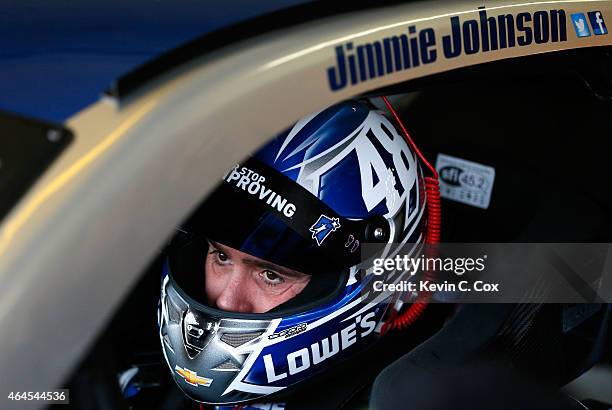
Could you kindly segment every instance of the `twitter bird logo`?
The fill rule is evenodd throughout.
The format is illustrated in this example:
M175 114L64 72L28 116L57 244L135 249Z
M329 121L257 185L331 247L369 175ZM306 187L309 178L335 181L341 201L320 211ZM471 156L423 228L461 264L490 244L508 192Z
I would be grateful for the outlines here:
M584 13L573 13L571 17L576 33L578 37L587 37L591 36L591 34L587 21L586 17Z

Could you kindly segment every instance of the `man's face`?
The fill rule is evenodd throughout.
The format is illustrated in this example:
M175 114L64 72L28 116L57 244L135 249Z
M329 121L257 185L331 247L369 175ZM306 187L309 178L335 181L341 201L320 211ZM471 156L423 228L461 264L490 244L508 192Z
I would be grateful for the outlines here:
M210 305L226 311L246 313L264 313L293 298L305 288L310 279L310 275L288 269L271 263L224 245L210 241L205 264L205 271L206 295Z

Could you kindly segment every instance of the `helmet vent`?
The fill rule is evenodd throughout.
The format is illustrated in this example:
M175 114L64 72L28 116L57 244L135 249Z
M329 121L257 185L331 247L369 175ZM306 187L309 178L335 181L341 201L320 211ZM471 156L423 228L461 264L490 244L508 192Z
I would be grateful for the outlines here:
M185 345L185 348L187 352L189 357L193 359L194 358L199 354L200 354L202 350L194 348L188 345Z
M257 332L239 333L224 333L220 338L220 340L229 345L235 348L247 343L256 338L262 335L265 331L255 331Z
M181 309L172 302L172 301L169 300L165 303L167 303L167 307L168 317L171 322L180 323L181 319Z
M228 371L239 371L240 369L239 367L230 360L228 359L220 364L216 367L211 370Z

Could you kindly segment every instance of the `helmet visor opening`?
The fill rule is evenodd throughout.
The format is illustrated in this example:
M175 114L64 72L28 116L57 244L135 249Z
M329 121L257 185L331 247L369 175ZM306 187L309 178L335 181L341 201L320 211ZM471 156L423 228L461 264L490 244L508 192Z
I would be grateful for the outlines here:
M259 277L252 277L246 273L239 273L245 277L245 286L251 286L256 296L252 294L246 295L244 291L237 291L237 295L256 299L259 304L269 306L262 314L243 310L237 311L227 310L217 304L213 293L212 297L207 290L207 276L209 281L219 281L215 274L207 275L207 258L209 258L208 269L216 269L212 258L218 258L217 249L227 249L227 247L199 236L179 233L170 246L167 259L169 275L176 285L180 293L198 304L200 310L226 317L246 318L255 315L259 318L266 316L274 317L282 314L302 312L333 299L345 287L348 275L348 271L333 266L324 262L319 264L327 266L327 270L320 266L315 274L310 275L306 271L300 279L305 281L299 293L279 301L274 289L267 291L262 283L263 279ZM274 269L274 263L269 263L270 267ZM221 275L227 274L222 268Z

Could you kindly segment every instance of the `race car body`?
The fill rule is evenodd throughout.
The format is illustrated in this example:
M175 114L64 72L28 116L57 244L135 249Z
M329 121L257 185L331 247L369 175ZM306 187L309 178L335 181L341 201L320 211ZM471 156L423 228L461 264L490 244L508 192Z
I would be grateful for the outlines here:
M599 97L609 98L611 36L607 25L612 23L612 0L528 1L434 1L348 6L304 3L275 12L279 5L269 2L234 6L239 13L222 20L199 3L83 3L77 11L45 3L46 14L26 2L5 7L3 32L22 32L11 42L0 35L0 105L2 125L26 116L33 127L17 128L11 139L48 141L54 130L65 135L61 146L45 157L45 165L31 178L20 177L28 166L23 162L3 183L2 166L10 138L0 143L0 190L19 179L25 185L18 195L12 195L0 223L0 373L0 391L39 391L60 386L69 376L126 295L177 226L183 221L233 164L302 117L344 100L435 79L448 73L471 70L492 63L586 51L593 56L589 86ZM286 376L261 358L259 374L277 380ZM432 122L446 120L445 112L434 113ZM530 66L518 64L510 66L517 72ZM14 400L2 408L21 408ZM244 379L233 382L238 394Z

